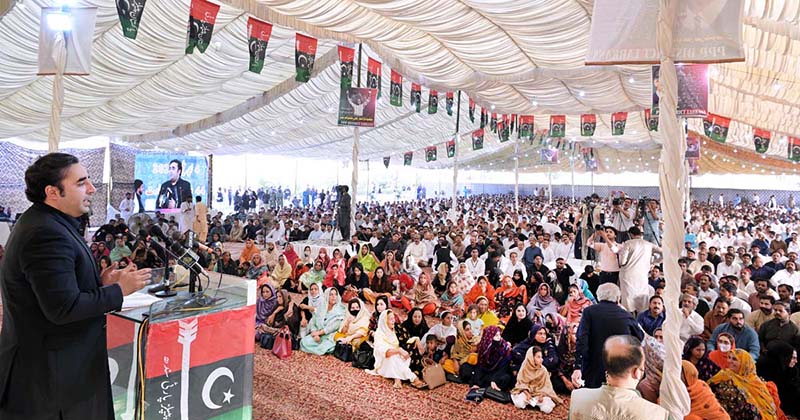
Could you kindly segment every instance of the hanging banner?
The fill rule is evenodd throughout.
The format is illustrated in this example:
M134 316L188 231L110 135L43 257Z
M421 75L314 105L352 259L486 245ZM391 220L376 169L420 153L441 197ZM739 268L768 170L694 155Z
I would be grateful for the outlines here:
M484 129L481 128L472 132L471 137L473 150L479 150L483 148L484 138Z
M688 159L700 159L700 147L701 145L700 138L691 134L691 131L686 138L687 146L685 156Z
M312 73L315 60L315 56L317 48L318 40L314 38L297 33L296 32L295 55L296 75L295 80L299 82L308 82Z
M517 127L517 115L515 114L511 114L510 119L510 129L512 134L513 134L515 127L516 125Z
M409 166L412 164L413 152L406 152L404 155L404 166Z
M368 58L367 86L369 88L377 89L377 98L380 98L381 94L382 82L382 63L378 61L371 58Z
M454 99L454 95L453 92L447 92L446 95L446 111L448 116L452 116L453 114Z
M788 139L788 159L795 162L800 162L800 138L790 137Z
M730 119L719 115L709 114L708 118L709 120L709 133L708 135L711 139L721 143L725 143L727 137L730 124Z
M506 120L504 119L500 119L502 120L497 121L496 126L497 133L499 141L502 143L508 140L508 128L506 124Z
M475 109L476 105L473 99L469 97L469 116L470 122L474 123L475 121Z
M770 141L771 137L771 133L769 130L765 130L757 128L754 128L753 140L754 142L755 151L762 154L767 152L769 148Z
M210 43L213 31L213 29L220 6L212 3L206 0L192 0L190 7L190 16L187 28L187 45L185 51L186 54L192 54L196 47L203 54Z
M341 89L347 89L352 87L352 83L354 63L355 49L340 45L339 44L338 49L339 60L341 64L340 79L340 85Z
M428 109L428 114L434 114L437 112L438 108L438 92L435 90L430 90L429 92Z
M637 64L658 64L660 59L657 47L656 29L660 2L649 0L626 0L624 10L620 9L618 0L595 0L591 22L591 35L586 57L586 65ZM673 39L675 62L680 63L700 63L745 61L741 37L744 0L679 0L677 4L677 9L673 26Z
M383 163L385 167L386 168L388 169L390 162L391 157L383 157Z
M146 0L131 0L119 1L116 1L116 7L122 30L123 36L130 39L136 39L141 19L146 2Z
M580 120L581 118L581 136L593 136L595 132L596 128L596 114L582 114Z
M436 161L437 157L437 147L435 146L428 146L430 147L426 147L425 151L426 153L426 162L429 162Z
M421 85L414 83L412 83L411 88L411 93L410 98L411 106L414 107L416 112L419 113L421 109Z
M497 114L495 113L491 113L491 117L489 127L491 132L497 132L497 121L498 123Z
M540 164L559 164L559 150L556 148L552 148L547 147L540 149Z
M704 117L707 115L708 103L708 68L707 64L688 64L684 65L675 66L677 75L678 85L678 103L677 116L689 118L696 117ZM660 65L652 66L652 110L653 114L658 115L659 94L661 93L661 84L659 78Z
M483 108L481 109L480 122L480 127L481 129L485 128L488 123L489 119L488 118L488 112Z
M649 131L658 131L658 123L659 119L658 115L652 115L650 107L645 110L645 121ZM705 126L705 120L704 118L704 128Z
M532 140L534 135L534 115L523 115L519 117L519 131L518 129L519 138L530 140Z
M266 52L272 29L272 24L250 17L249 16L247 25L249 40L249 50L250 58L248 71L260 74L263 68Z
M374 123L376 104L376 97L377 93L376 89L368 88L356 88L341 89L338 118L338 126L374 127Z
M566 117L563 115L550 115L550 122L549 137L556 138L562 138L565 136L566 122Z
M625 129L627 118L627 112L617 112L612 114L611 118L612 130L612 135L623 135Z
M448 158L452 158L455 156L456 144L455 139L448 141L446 145L447 152L447 156Z
M394 106L402 106L402 87L403 79L402 75L391 69L390 97L390 104Z

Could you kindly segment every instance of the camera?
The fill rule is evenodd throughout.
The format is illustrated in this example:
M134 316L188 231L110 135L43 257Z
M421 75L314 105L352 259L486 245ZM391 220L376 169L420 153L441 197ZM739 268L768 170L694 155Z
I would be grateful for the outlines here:
M622 199L620 198L613 198L612 201L612 206L620 206L622 203Z

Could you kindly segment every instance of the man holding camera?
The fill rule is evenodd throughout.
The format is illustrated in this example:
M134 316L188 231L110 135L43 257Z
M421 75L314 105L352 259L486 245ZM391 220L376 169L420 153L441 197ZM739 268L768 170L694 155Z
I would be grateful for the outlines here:
M661 233L660 232L660 215L658 211L658 204L656 200L650 199L646 203L640 210L640 215L642 222L643 231L645 240L654 244L660 246Z
M598 204L600 200L598 194L592 194L591 196L587 196L582 204L577 218L576 219L575 230L580 232L580 254L575 256L580 259L591 259L587 249L589 240L594 234L594 227L601 222L601 212Z
M618 243L623 243L628 240L628 229L634 226L633 219L633 215L631 211L632 200L628 197L621 197L617 198L612 198L612 205L605 225L613 227L619 232Z
M601 271L599 275L599 284L609 283L613 283L619 287L619 281L620 267L618 259L619 245L615 242L617 232L613 227L607 226L604 228L597 224L595 233L587 242L587 246L591 247L597 254Z

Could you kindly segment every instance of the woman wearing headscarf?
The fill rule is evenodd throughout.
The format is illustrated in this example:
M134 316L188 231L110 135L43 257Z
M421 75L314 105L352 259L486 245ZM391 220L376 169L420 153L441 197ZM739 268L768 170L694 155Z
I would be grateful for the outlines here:
M359 298L354 298L348 301L347 309L347 313L343 322L333 338L335 342L339 342L351 345L355 351L368 337L369 333L370 312Z
M543 364L542 348L535 346L527 350L525 358L516 377L516 384L510 393L512 401L517 408L524 409L529 405L532 407L538 407L543 413L547 414L551 413L555 405L563 402L553 389L550 374Z
M474 335L469 323L465 320L459 320L456 324L457 332L456 341L451 349L450 356L443 364L444 370L458 376L461 366L468 363L471 355L476 359L471 362L476 362L477 350L477 346L480 341L480 335Z
M729 359L729 353L736 349L735 339L732 334L724 332L717 335L716 349L709 353L709 359L722 369L727 368Z
M430 278L428 274L423 272L420 276L416 284L410 291L409 296L403 296L401 299L402 306L409 312L412 308L412 307L421 309L425 315L431 315L435 313L439 305L439 300L436 295L435 291L430 282Z
M274 287L271 284L267 283L260 287L260 295L256 303L255 341L260 341L262 335L267 332L266 329L266 322L275 309L277 302L277 298Z
M321 285L318 283L312 283L308 290L308 294L299 305L301 312L300 336L303 337L308 333L308 325L315 314L319 312L320 308L324 302L324 297L321 291Z
M288 242L284 248L283 255L286 259L286 261L290 267L294 267L297 261L301 259L294 249L292 243Z
M302 293L301 279L304 274L309 271L309 267L304 264L301 260L298 260L292 274L289 279L285 280L281 288L289 291L293 293Z
M730 416L719 403L707 383L699 378L699 373L693 364L686 360L682 360L682 379L687 389L691 402L690 412L683 420L731 420Z
M485 276L481 276L477 279L476 283L470 290L465 297L465 305L477 304L477 300L481 297L487 298L491 309L494 309L495 301L494 299L495 295L495 288L490 284Z
M323 284L325 277L325 273L322 260L318 259L314 261L312 269L302 274L300 278L300 283L306 290L313 283Z
M418 308L413 308L408 314L407 318L403 323L396 326L395 330L400 342L401 347L407 351L411 358L411 362L410 366L413 372L421 377L423 367L422 360L422 352L424 347L420 339L428 332L429 328L425 320L422 310Z
M555 298L551 294L550 286L546 283L540 283L535 294L526 307L531 318L534 322L543 325L545 324L545 315L549 313L558 315L558 304Z
M451 279L451 276L449 270L449 265L443 262L438 265L436 272L433 276L432 281L432 285L436 291L440 293L445 291L448 283Z
M361 266L364 272L368 273L372 273L380 264L374 253L372 252L367 244L363 244L360 248L357 259L357 261Z
M317 258L315 259L320 261L322 265L322 270L327 270L329 264L331 260L331 258L328 254L327 249L323 247L321 247L318 252Z
M368 289L369 285L369 277L358 262L352 265L351 271L345 279L345 285L343 293L342 291L343 296L358 296L362 289Z
M499 319L491 308L490 302L488 298L484 296L482 296L477 299L476 305L478 309L478 318L481 320L483 327L492 326L496 326L500 324L500 320Z
M334 288L328 288L324 294L324 302L316 312L312 318L308 325L308 334L300 340L300 349L305 352L313 354L322 355L333 352L335 345L333 337L335 333L339 330L344 319L346 308L342 304L338 291Z
M380 376L394 380L394 388L400 388L403 380L411 381L413 386L420 388L425 385L410 368L411 358L410 354L400 346L401 340L395 333L395 319L394 315L390 309L386 309L380 315L378 321L378 326L374 335L374 353L375 360L374 371Z
M527 311L525 307L522 303L518 303L514 308L513 313L509 318L503 331L502 337L511 344L512 347L523 341L527 338L532 327L533 323L528 317Z
M485 388L490 387L496 390L507 390L512 387L514 378L509 371L508 366L510 359L511 345L502 338L500 328L496 326L489 326L483 330L481 339L477 348L477 363L472 371L464 368L470 365L463 365L461 371L462 380L466 380L472 388Z
M374 272L372 277L369 281L369 287L361 290L366 300L374 304L378 296L383 296L387 298L392 297L393 287L392 280L386 274L385 269L380 265Z
M718 401L730 416L737 420L777 420L777 411L773 399L765 383L756 374L756 368L751 356L747 351L739 349L728 352L728 368L724 368L708 381Z
M401 266L400 262L395 257L394 251L385 251L384 254L384 259L380 264L383 268L387 277L393 280L395 276L398 276L401 272Z
M344 289L346 277L343 264L344 264L344 260L340 261L332 260L329 266L322 284L327 288L334 287L341 291L345 290Z
M703 340L701 336L692 336L687 341L684 347L682 356L683 360L688 361L694 365L698 372L700 380L705 382L716 374L721 368L708 358L709 353L706 349L705 341Z
M451 280L448 284L447 288L444 293L440 296L440 304L439 311L440 313L444 311L450 312L454 317L459 318L463 316L464 312L464 302L463 297L460 293L457 284Z
M664 345L656 339L646 335L642 343L645 356L644 378L638 384L637 389L643 398L653 403L658 403L660 392L659 388L661 383L664 360L666 351Z
M347 262L343 257L342 253L338 248L334 248L330 261L330 262L326 268L328 272L331 270L331 265L336 264L339 270L341 270L343 274L346 268Z
M475 280L471 274L467 269L466 263L460 263L456 272L453 276L453 280L456 284L458 288L459 294L466 295L475 284Z
M558 373L559 361L558 352L556 348L554 339L545 327L537 324L533 324L526 339L513 347L511 355L511 368L512 372L518 372L523 362L528 349L534 346L540 347L543 352L543 363L549 372L556 374Z
M293 272L293 265L289 263L284 253L278 257L278 262L270 275L271 280L273 284L279 287L284 284L284 282L292 276Z
M560 314L564 317L567 324L576 324L580 322L583 310L587 307L592 305L592 302L581 292L576 284L571 284L568 289L568 298L565 304L561 309Z
M300 327L300 310L298 306L293 303L288 291L284 289L278 291L277 296L276 308L268 318L265 324L265 330L275 332L287 325L293 336L298 336Z
M268 267L264 263L262 259L260 254L256 254L252 255L251 260L251 265L246 274L247 279L256 280L259 288L262 285L267 281L269 273L268 272ZM278 287L273 282L273 286Z
M499 288L495 292L495 306L498 317L504 324L508 321L517 305L524 305L527 300L527 289L523 286L516 286L511 277L506 275L502 277Z
M777 388L781 402L780 407L787 415L797 416L800 412L800 372L797 365L797 352L792 346L785 342L777 340L767 344L766 353L759 358L757 365L757 373L766 381L773 382Z
M561 339L557 347L557 352L559 360L559 366L557 372L552 375L552 382L557 392L564 394L569 394L575 389L571 380L571 376L575 369L575 365L577 350L577 332L579 323L566 325Z
M439 351L446 351L448 345L452 345L455 341L457 333L457 329L454 324L454 318L452 314L444 310L440 315L441 322L431 327L426 334L421 337L421 343L427 343L428 337L431 336L435 337L437 345L436 350Z

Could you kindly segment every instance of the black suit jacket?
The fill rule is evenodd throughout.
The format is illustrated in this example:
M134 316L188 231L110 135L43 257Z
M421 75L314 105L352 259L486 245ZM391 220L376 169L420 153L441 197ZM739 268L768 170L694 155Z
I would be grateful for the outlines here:
M102 286L92 254L77 229L77 220L45 204L34 204L22 216L11 232L0 272L3 302L3 321L0 333L0 418L24 418L28 419L55 418L96 419L114 418L106 346L105 313L120 309L122 302L122 291L119 285Z

